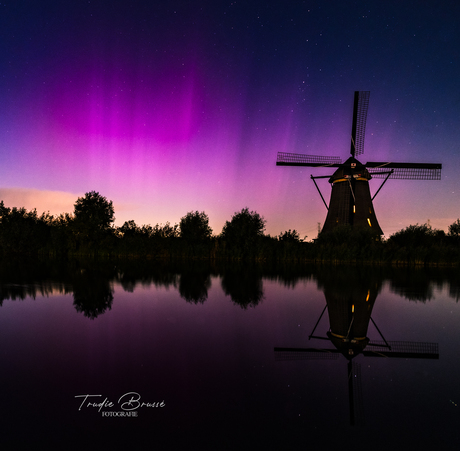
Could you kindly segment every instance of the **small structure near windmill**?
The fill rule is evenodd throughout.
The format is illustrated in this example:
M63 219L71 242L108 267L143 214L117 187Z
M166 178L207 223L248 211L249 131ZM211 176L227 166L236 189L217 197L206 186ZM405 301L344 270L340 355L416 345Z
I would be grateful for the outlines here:
M361 227L373 230L377 236L383 234L376 217L373 205L373 200L388 179L427 180L440 180L442 165L429 163L368 162L364 164L355 158L364 152L364 144L365 130L370 91L356 91L354 97L354 106L351 139L350 157L343 163L340 157L308 155L282 152L278 153L276 165L281 166L292 166L325 167L338 168L331 176L310 176L314 183L328 211L322 232L327 232L339 225L349 225L355 227ZM315 180L319 178L329 178L329 182L332 186L330 201L328 206ZM372 198L370 193L369 182L371 178L383 178L384 180Z

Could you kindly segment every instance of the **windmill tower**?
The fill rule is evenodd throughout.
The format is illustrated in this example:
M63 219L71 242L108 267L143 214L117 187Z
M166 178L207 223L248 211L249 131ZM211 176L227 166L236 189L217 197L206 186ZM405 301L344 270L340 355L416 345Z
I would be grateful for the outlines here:
M329 167L338 169L331 175L311 177L328 211L322 232L327 232L339 225L349 225L355 227L369 228L379 235L383 234L376 217L372 201L389 178L413 180L440 180L442 164L420 163L368 162L364 164L355 158L364 152L364 144L365 130L370 93L366 91L356 91L354 97L354 103L350 153L350 157L343 163L340 157L320 156L278 152L276 165L283 166ZM319 178L329 178L329 182L332 186L330 201L328 206L315 180ZM369 182L372 178L384 178L383 182L372 198L370 193Z

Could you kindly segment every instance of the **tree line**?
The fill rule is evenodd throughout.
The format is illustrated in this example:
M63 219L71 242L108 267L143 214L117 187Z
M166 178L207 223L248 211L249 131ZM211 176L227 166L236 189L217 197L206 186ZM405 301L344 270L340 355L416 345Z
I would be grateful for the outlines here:
M0 254L33 254L37 253L55 255L148 255L152 257L191 256L207 257L215 255L224 249L240 257L254 256L260 240L268 237L264 235L266 221L257 213L245 208L234 214L231 220L226 222L220 235L215 237L209 223L209 218L205 212L192 211L187 213L178 224L137 225L134 220L127 221L120 227L114 226L115 214L113 203L95 191L90 191L75 201L73 214L66 213L55 216L48 213L37 214L36 209L28 211L24 208L8 208L0 200ZM281 238L298 237L297 232L288 231Z
M219 235L214 235L205 212L191 211L181 218L179 224L137 225L134 220L127 221L120 227L114 226L115 214L113 203L94 190L78 198L74 205L74 212L54 216L47 213L38 214L36 210L28 211L24 208L8 208L0 201L0 255L33 255L37 254L57 256L88 255L130 257L144 256L151 258L219 258L235 260L291 260L325 262L361 262L411 264L455 264L460 262L460 219L450 225L447 233L441 230L432 229L428 224L410 226L394 234L384 241L367 229L357 229L347 226L340 226L310 242L303 241L296 230L288 230L275 237L265 234L266 220L257 213L246 208L236 213L225 224Z

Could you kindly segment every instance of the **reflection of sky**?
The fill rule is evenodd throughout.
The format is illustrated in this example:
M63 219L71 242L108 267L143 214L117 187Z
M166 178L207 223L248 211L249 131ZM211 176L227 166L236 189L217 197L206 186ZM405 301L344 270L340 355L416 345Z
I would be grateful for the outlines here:
M5 371L0 374L2 410L7 412L5 431L14 430L14 422L30 431L27 437L44 436L49 440L49 433L36 424L37 413L56 428L58 438L91 433L95 440L123 440L135 433L138 440L150 440L152 434L160 441L182 438L190 443L214 435L238 441L235 430L241 431L248 442L269 443L274 439L309 441L310 445L320 443L333 425L335 433L330 440L344 449L355 440L355 432L373 444L392 445L412 440L434 444L441 434L446 445L456 440L458 413L454 405L459 402L457 345L459 306L444 290L435 290L433 299L426 302L409 301L394 294L385 286L375 302L372 317L388 341L439 342L440 360L387 359L358 356L355 362L360 363L366 428L354 431L349 428L346 360L341 356L336 360L275 361L273 347L332 347L327 341L307 340L325 304L325 298L312 281L299 283L293 288L286 288L273 281L264 280L264 299L254 308L243 309L222 292L220 278L214 278L207 300L202 304L186 303L173 288L137 286L132 294L115 285L113 307L92 321L74 310L72 295L30 298L20 301L4 301L0 311L0 328L3 332L0 350ZM98 412L90 411L77 412L76 394L99 393L114 399L127 391L138 391L147 400L165 400L168 409L163 412L141 412L137 423L126 423L102 422ZM324 336L329 327L326 313L315 334ZM375 341L381 337L371 324L368 336ZM15 395L22 400L15 405Z
M457 30L458 4L442 0L435 5L386 2L375 4L359 1L349 6L340 1L284 2L275 1L229 2L130 2L108 1L68 3L49 0L44 2L20 1L0 5L1 52L0 107L0 195L7 204L60 212L73 210L73 201L85 192L95 190L114 201L118 225L133 218L138 224L176 222L189 210L205 210L216 234L233 213L246 206L267 218L267 231L273 235L293 227L311 238L316 237L317 223L325 221L325 209L309 177L312 172L320 176L321 170L275 167L276 153L282 151L348 157L353 90L371 90L364 159L374 161L386 160L444 163L442 182L392 181L375 200L379 222L387 235L408 225L430 221L433 227L446 229L458 216L458 184L454 171L458 164L458 85L460 37ZM326 197L330 187L324 182Z

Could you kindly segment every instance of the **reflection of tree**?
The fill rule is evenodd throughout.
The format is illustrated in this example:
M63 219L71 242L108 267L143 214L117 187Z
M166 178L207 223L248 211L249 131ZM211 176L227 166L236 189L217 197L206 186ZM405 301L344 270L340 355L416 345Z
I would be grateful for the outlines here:
M99 315L111 308L113 300L113 292L108 278L104 278L100 272L92 270L81 270L80 274L75 276L73 286L74 306L78 312L82 312L85 316L91 319L95 319Z
M120 283L125 291L135 292L137 286L177 289L182 297L189 302L202 303L207 299L212 277L219 275L222 279L222 290L236 303L245 308L256 305L264 298L262 279L268 279L293 288L299 281L316 280L319 288L323 289L328 298L364 299L369 295L371 299L380 292L383 283L387 281L392 292L411 300L425 301L434 297L434 289L444 289L457 302L460 298L459 268L426 268L354 266L316 266L284 262L273 264L262 263L246 264L189 260L185 261L166 261L139 259L110 261L93 259L64 261L49 259L10 259L0 259L0 307L5 299L12 300L48 296L53 293L74 293L75 305L78 311L94 318L111 307L113 300L112 283Z
M204 303L208 296L208 290L211 286L210 271L189 271L181 273L179 287L179 293L186 301L196 303Z
M295 288L298 283L302 281L311 280L317 271L317 267L311 264L306 265L305 263L299 264L298 262L284 261L279 261L274 265L267 266L265 263L262 272L264 279L270 279L283 285L288 288Z
M71 291L69 287L67 275L65 268L60 264L57 268L50 260L37 261L37 259L0 259L0 307L4 300L23 300L27 297L36 298L37 295L48 296L53 293L67 293Z
M424 301L433 299L433 282L437 280L436 272L430 271L430 268L414 268L406 267L404 268L393 268L390 277L390 289L395 293L412 301Z
M68 292L68 288L61 283L49 281L44 281L32 285L25 283L26 284L6 283L0 282L0 307L4 300L24 300L27 296L35 299L37 295L45 297L57 292L64 293Z
M223 274L221 284L225 294L230 296L233 302L245 309L248 307L255 307L264 297L261 275L254 271L246 267L240 267L236 269L228 268Z
M459 281L460 279L457 278L456 280L452 280L450 284L449 291L449 295L457 302L459 301L460 297L460 283Z
M140 284L144 286L148 286L152 284L158 287L170 288L171 287L176 288L178 284L178 277L173 268L169 268L167 265L153 261L147 262L144 260L130 260L117 263L118 279L125 291L130 292L134 292L137 285Z

